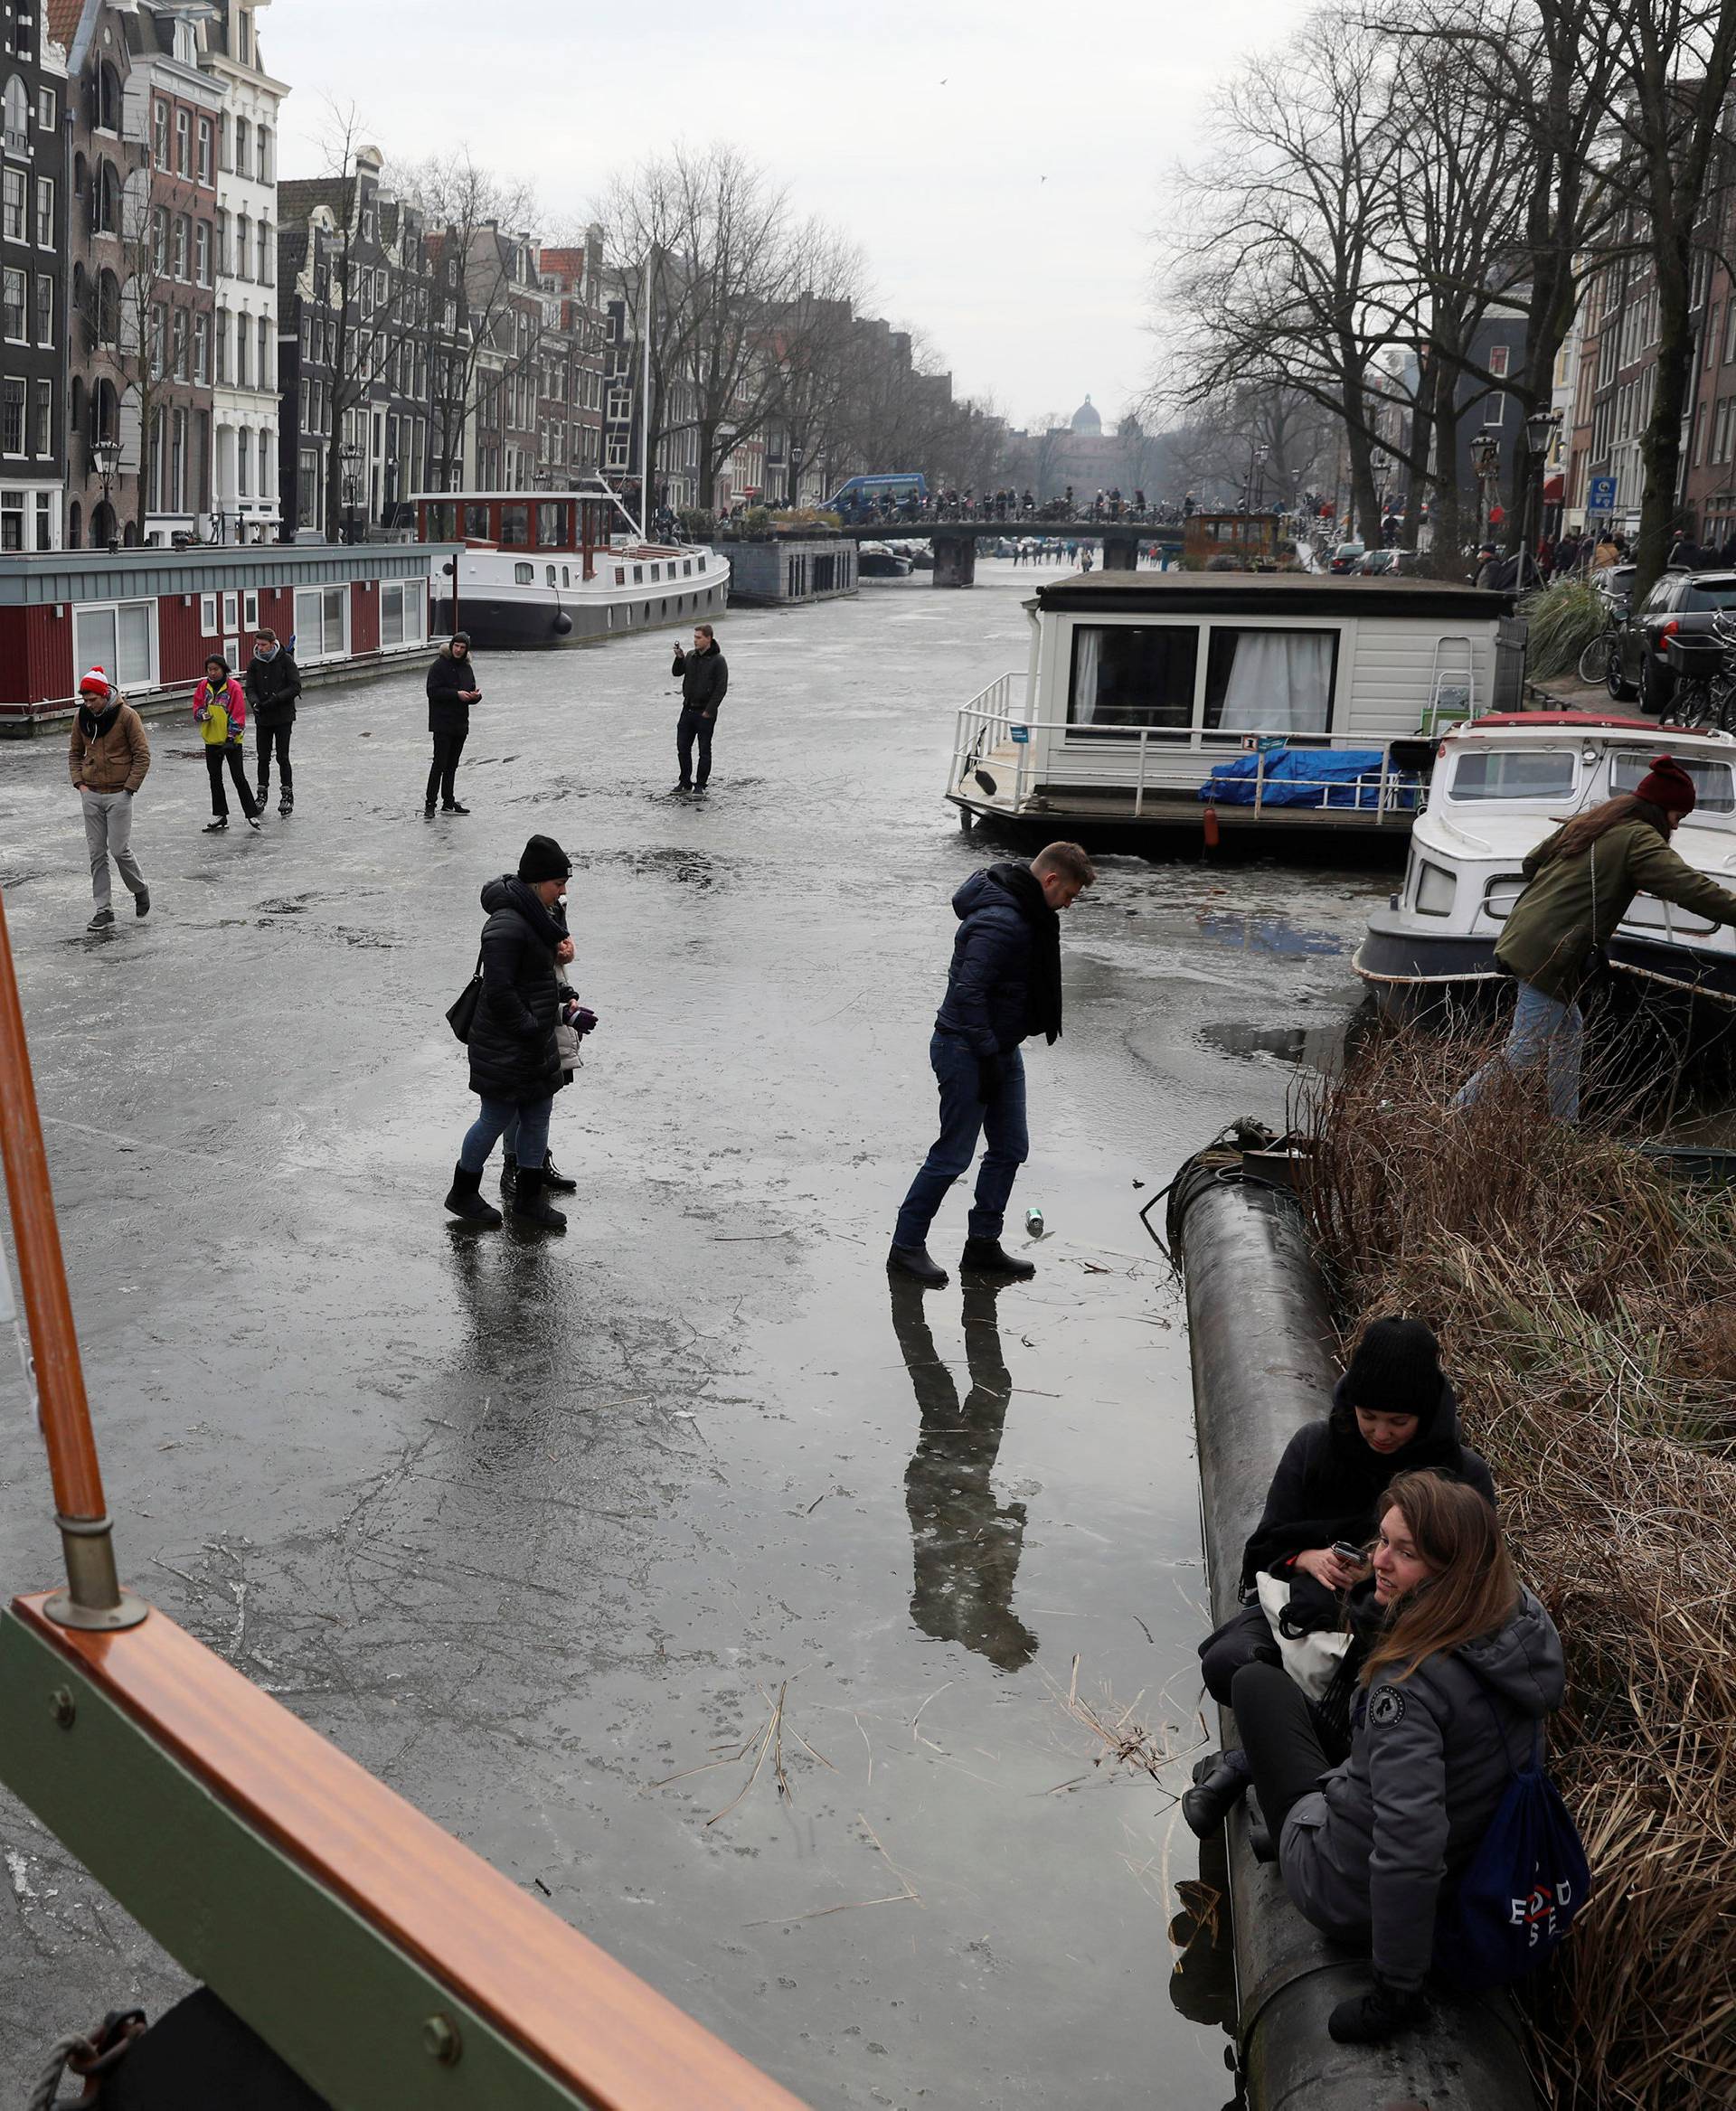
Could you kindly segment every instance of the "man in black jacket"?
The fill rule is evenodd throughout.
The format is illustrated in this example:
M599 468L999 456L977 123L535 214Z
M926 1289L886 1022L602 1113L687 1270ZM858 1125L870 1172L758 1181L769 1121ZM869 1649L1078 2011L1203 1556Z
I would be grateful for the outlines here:
M715 717L728 687L728 664L716 644L712 625L699 624L693 633L693 650L685 654L676 647L671 674L683 679L683 704L676 730L680 777L674 793L705 793L711 767L712 741ZM693 768L693 748L698 740L698 766L696 777Z
M275 746L278 765L280 789L279 814L287 816L293 811L294 796L289 747L302 683L298 669L288 650L279 645L273 630L263 627L258 631L252 656L244 677L244 687L257 732L257 793L261 810L267 803L272 752Z
M428 673L426 686L433 754L425 793L425 818L433 818L437 793L446 812L466 815L469 810L456 800L455 773L467 734L469 708L480 698L466 632L457 632L442 645Z
M445 1208L466 1221L493 1227L503 1220L477 1192L490 1153L516 1118L517 1171L510 1193L514 1215L549 1230L564 1231L566 1219L545 1202L548 1128L554 1093L563 1080L555 1030L562 1007L556 966L572 955L560 905L571 871L570 860L555 840L538 834L528 839L515 873L487 883L481 897L489 914L482 934L480 956L482 987L468 1037L470 1085L481 1101L479 1116L464 1137Z

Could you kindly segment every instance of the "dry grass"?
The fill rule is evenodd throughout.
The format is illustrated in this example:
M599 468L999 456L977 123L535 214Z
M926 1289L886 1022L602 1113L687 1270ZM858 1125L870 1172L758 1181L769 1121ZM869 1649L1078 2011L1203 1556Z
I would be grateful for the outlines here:
M1569 1702L1552 1728L1552 1767L1582 1830L1593 1871L1594 1893L1552 1980L1529 1993L1543 2061L1558 2111L1695 2111L1736 2103L1736 1192L1684 1187L1629 1148L1607 1079L1599 1123L1573 1130L1550 1122L1518 1079L1461 1115L1447 1111L1452 1091L1487 1048L1467 1038L1409 1033L1368 1049L1300 1113L1316 1147L1302 1192L1331 1278L1346 1347L1364 1319L1398 1311L1426 1318L1439 1333L1469 1440L1490 1460L1524 1575L1550 1607L1568 1652Z

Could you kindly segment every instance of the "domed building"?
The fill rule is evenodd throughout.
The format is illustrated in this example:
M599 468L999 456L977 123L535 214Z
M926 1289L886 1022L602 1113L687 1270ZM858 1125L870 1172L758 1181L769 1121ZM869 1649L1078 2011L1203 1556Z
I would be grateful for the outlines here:
M1074 413L1070 422L1071 432L1080 435L1101 435L1102 421L1088 393L1082 404Z
M1056 494L1071 484L1080 509L1090 505L1099 489L1107 493L1118 485L1130 502L1133 489L1127 479L1127 451L1119 438L1104 432L1102 418L1088 394L1071 417L1066 435L1054 448L1047 481Z

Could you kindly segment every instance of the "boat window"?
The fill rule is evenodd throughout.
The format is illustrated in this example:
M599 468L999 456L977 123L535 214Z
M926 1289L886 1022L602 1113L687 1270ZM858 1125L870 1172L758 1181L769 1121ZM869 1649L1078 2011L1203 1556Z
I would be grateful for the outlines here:
M1457 879L1450 872L1426 860L1419 862L1419 872L1415 898L1418 913L1434 916L1446 916L1451 912L1457 891Z
M1214 626L1210 635L1203 725L1212 730L1316 735L1329 734L1339 633L1330 630Z
M683 577L690 577L692 573L692 560L683 560Z
M561 568L561 578L563 588L571 586L571 568L563 564Z
M556 567L552 563L545 566L545 581L547 586L552 589L556 586L557 580Z
M486 502L466 502L463 510L464 520L463 533L466 540L486 541L491 539L489 507Z
M1576 777L1576 758L1568 749L1499 749L1462 753L1457 763L1450 792L1455 801L1469 801L1562 798L1573 792Z
M650 579L653 583L657 582L661 576L660 566L656 563L653 563L650 568Z
M1498 874L1488 881L1486 886L1483 907L1494 920L1505 920L1527 885L1522 873Z
M519 562L514 565L514 582L523 585L530 585L534 583L534 566L529 562Z
M1073 632L1071 677L1068 703L1069 724L1123 735L1145 727L1184 732L1191 729L1199 631L1193 626L1078 626Z
M1736 775L1729 762L1679 757L1674 758L1693 781L1697 794L1695 812L1730 813L1736 810ZM1635 791L1650 767L1647 751L1631 750L1617 754L1611 764L1610 783L1612 795Z
M614 570L614 580L616 585L620 586L625 584L625 568L618 565Z
M539 546L545 548L559 548L570 546L567 530L567 507L562 502L539 502L535 508L536 539Z
M637 564L632 567L634 584L643 583L644 566Z
M500 507L501 524L499 540L502 547L526 547L529 542L529 506L522 503L508 503Z
M453 501L429 503L425 507L426 532L424 540L450 541L457 538L458 508Z

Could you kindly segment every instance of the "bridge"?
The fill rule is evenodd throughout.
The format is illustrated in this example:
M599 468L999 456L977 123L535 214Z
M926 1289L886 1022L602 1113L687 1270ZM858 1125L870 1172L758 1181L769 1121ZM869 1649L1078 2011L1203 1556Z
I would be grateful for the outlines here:
M961 588L974 584L976 546L980 542L1029 538L1101 542L1104 571L1135 571L1141 546L1155 545L1178 555L1183 548L1184 530L1180 524L1085 517L1061 521L923 518L847 523L836 530L818 531L856 542L920 541L929 543L936 560L930 583L937 587ZM732 537L726 533L717 539L726 550Z

